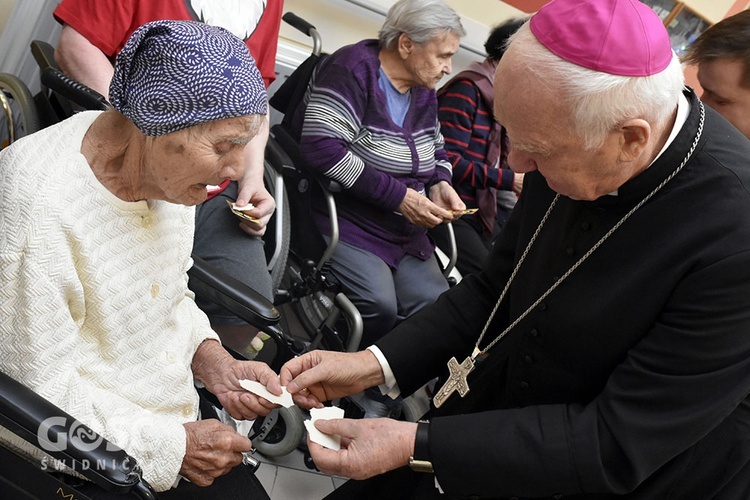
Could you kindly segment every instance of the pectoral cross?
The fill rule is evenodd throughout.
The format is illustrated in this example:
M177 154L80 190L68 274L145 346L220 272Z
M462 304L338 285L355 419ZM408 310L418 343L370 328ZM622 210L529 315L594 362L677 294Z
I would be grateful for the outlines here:
M443 385L434 397L433 401L436 407L441 407L448 398L457 390L462 398L469 392L469 386L467 381L467 377L474 368L475 364L473 355L468 357L460 364L455 357L451 358L447 365L450 373L448 380Z

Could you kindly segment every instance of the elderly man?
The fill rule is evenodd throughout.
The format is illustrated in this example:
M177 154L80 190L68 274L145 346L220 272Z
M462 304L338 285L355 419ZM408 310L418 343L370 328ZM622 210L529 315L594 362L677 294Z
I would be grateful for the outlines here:
M134 32L117 58L110 90L111 111L83 112L15 143L0 154L0 235L0 314L0 370L17 379L135 457L149 483L166 498L237 498L240 491L248 498L268 498L259 482L246 467L236 467L252 443L228 425L209 419L211 406L200 407L195 382L201 382L233 417L250 419L266 414L273 405L241 389L239 379L255 379L280 395L278 376L262 363L235 360L221 345L187 287L196 206L206 199L207 186L243 176L245 148L262 128L268 104L262 78L245 44L226 30L196 22L160 21L146 24ZM92 484L81 488L102 499Z
M408 394L449 366L450 376L440 381L428 422L328 420L316 423L322 432L342 435L341 452L310 444L311 455L321 470L367 481L348 481L333 498L385 498L386 491L401 498L479 498L573 496L577 498L750 498L750 163L750 145L734 127L683 87L683 73L658 15L636 0L552 0L514 35L496 73L495 115L507 129L511 147L509 165L526 176L522 194L481 273L469 277L365 351L357 353L313 352L286 363L280 378L300 404L312 406L374 384L393 394Z
M700 35L690 47L685 57L685 62L698 65L698 79L703 90L701 99L720 113L750 139L750 11L746 10L717 23Z

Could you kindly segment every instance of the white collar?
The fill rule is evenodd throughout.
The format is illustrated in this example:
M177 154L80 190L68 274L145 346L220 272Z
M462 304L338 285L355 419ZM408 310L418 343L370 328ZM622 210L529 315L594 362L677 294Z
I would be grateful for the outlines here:
M671 132L666 142L654 160L658 159L671 144L687 120L690 110L690 104L684 94L680 94L678 102L677 116Z

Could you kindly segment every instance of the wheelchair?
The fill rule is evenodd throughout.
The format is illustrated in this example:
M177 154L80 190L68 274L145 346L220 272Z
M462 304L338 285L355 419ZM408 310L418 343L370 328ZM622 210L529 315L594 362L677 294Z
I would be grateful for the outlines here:
M0 73L0 104L2 111L0 118L0 149L5 148L13 142L24 136L35 132L41 128L37 106L26 84L14 75L6 73Z

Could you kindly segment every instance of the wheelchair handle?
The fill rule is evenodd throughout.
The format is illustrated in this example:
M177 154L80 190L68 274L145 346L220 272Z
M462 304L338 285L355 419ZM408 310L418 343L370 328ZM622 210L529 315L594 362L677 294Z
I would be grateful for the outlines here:
M315 26L298 16L292 12L288 12L283 15L282 19L296 29L301 32L309 36L313 36L310 34L311 30L316 30Z
M50 67L42 69L41 76L41 82L50 89L88 110L106 110L111 107L106 98L94 90L76 81L64 74L60 70Z
M313 48L312 53L315 55L319 55L322 50L322 43L321 38L315 26L293 13L291 12L287 12L281 17L285 22L313 39Z

